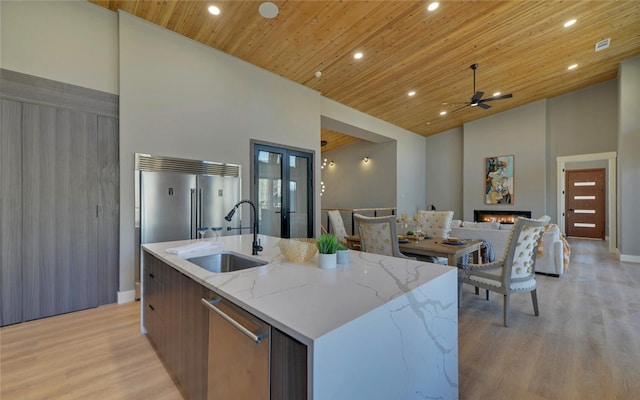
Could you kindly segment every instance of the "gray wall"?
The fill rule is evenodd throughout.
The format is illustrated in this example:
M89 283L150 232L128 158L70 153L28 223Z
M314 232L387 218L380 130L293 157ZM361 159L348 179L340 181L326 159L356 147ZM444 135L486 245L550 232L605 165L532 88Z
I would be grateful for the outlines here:
M322 154L322 159L327 158L328 162L334 161L335 165L331 166L327 163L321 174L326 190L321 199L321 208L371 208L396 207L396 186L381 183L395 181L396 173L396 141L377 144L361 140ZM369 156L369 162L365 163L362 158Z
M463 150L463 128L459 127L435 136L430 137L427 141L425 155L427 161L426 172L426 206L433 205L439 210L449 210L454 211L454 219L463 219L463 193L462 189L464 157Z
M618 146L618 171L619 175L618 195L619 207L622 211L619 216L619 235L620 251L622 255L621 260L640 262L640 210L640 76L640 57L635 58L621 63L619 71L619 88L620 104Z
M473 210L478 209L509 210L531 211L533 218L546 215L545 200L546 180L545 149L546 115L546 101L543 100L465 124L464 129L463 158L463 197L464 201L463 208L464 220L473 220ZM514 205L486 205L484 201L486 168L485 161L486 157L514 155Z
M618 117L618 98L617 79L608 81L547 100L547 115L548 119L547 138L547 194L546 201L547 213L554 219L557 215L557 157L585 154L591 154L616 151L617 147ZM588 168L588 165L573 166L569 168L580 169ZM606 167L606 161L601 164Z

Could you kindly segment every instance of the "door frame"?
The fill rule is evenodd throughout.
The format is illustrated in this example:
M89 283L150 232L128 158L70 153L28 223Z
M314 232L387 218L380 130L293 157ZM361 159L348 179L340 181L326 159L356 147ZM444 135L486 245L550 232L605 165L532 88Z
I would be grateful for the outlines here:
M278 143L259 140L254 139L250 139L250 199L255 202L257 195L256 191L255 160L255 151L256 145L267 146L287 150L311 154L311 159L309 179L310 181L308 185L310 190L309 197L310 204L308 233L309 237L313 237L315 233L316 219L316 205L317 203L315 193L315 170L316 150L308 149L298 147L283 145Z
M561 232L565 233L565 191L566 187L565 176L566 163L607 160L607 198L608 210L606 218L609 226L608 231L604 233L606 238L608 232L609 250L611 252L616 252L617 246L617 201L616 166L617 152L605 152L570 156L561 156L556 158L557 162L557 221Z

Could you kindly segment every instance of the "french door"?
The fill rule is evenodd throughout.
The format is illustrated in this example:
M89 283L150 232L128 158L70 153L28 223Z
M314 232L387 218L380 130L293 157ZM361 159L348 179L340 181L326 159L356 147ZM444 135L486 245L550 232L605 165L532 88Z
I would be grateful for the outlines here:
M309 152L261 144L253 144L253 180L254 184L252 196L257 208L259 221L259 232L266 235L286 238L295 237L305 238L313 236L313 193L312 176L313 154Z

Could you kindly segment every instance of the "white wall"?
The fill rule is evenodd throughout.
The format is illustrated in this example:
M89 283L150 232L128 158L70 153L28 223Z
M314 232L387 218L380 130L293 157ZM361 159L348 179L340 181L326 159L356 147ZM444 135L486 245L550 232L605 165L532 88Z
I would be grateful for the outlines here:
M337 121L346 121L362 130L375 134L374 136L383 136L396 141L396 156L397 160L396 171L396 208L411 215L416 211L425 207L425 157L424 152L425 138L403 129L323 97L321 115ZM357 131L353 136L362 137ZM351 135L350 131L343 132Z
M183 158L198 159L238 164L242 166L242 196L247 199L250 194L250 140L254 139L316 151L316 166L319 159L320 139L320 95L316 92L247 63L125 13L120 13L120 92L121 228L121 289L132 289L134 260L134 154L138 152ZM316 221L321 214L316 209ZM316 180L321 175L316 170ZM315 201L319 205L319 193Z
M464 161L463 196L464 200L463 211L465 220L473 220L473 209L512 210L531 211L533 217L545 216L546 166L545 148L546 126L546 100L536 102L465 124L464 129ZM514 155L514 205L486 205L484 201L485 185L485 157Z
M0 67L6 69L114 94L118 94L118 54L117 15L108 10L90 3L73 1L0 1Z
M327 164L321 173L326 190L321 199L321 208L383 208L396 206L396 187L393 183L396 179L396 141L391 141L379 144L361 140L322 154L322 158L335 162L334 167ZM366 164L362 158L369 156L369 160Z

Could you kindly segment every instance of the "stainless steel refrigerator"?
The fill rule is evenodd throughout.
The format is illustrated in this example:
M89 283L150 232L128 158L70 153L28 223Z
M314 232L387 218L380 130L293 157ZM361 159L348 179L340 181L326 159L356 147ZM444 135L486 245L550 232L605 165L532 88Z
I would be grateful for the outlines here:
M225 221L224 216L241 199L240 165L203 161L191 160L136 154L136 214L137 262L136 283L140 281L139 244L199 238L198 227L222 227L221 235L229 234L225 228L233 223ZM205 237L211 237L213 233L209 228Z

